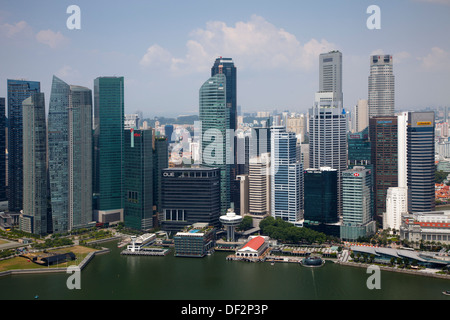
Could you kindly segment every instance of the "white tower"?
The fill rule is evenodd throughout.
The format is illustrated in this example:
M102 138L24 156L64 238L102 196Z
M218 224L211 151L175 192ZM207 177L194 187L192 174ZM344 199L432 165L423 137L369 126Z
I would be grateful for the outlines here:
M242 222L243 218L242 216L238 215L236 215L234 211L231 209L229 209L226 215L224 215L220 217L220 221L224 226L227 230L227 241L230 242L234 242L235 240L235 228Z

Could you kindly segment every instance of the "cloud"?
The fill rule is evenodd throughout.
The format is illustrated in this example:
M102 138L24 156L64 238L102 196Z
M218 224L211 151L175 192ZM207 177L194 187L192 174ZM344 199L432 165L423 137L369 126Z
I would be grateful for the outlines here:
M68 41L68 39L64 37L60 31L56 32L53 31L49 29L50 30L43 30L39 31L36 35L36 40L39 42L47 45L54 49L64 44Z
M421 66L424 70L429 71L450 71L450 53L438 47L432 47L430 53L424 57L420 57L417 59L421 61Z
M0 34L9 38L13 38L18 35L22 33L26 33L30 32L30 28L28 24L24 21L21 21L14 24L5 23L1 25L0 26Z
M254 15L246 22L241 21L232 26L220 21L209 21L205 27L194 30L189 34L190 39L186 42L186 54L182 57L176 57L165 49L156 44L150 46L141 60L141 65L148 66L162 64L167 66L174 72L182 72L186 73L197 72L204 72L209 70L212 61L217 57L222 56L231 57L242 70L246 68L259 69L263 68L268 69L309 70L317 64L319 54L325 52L336 49L333 44L325 40L311 39L303 45L295 35L270 23L260 16Z

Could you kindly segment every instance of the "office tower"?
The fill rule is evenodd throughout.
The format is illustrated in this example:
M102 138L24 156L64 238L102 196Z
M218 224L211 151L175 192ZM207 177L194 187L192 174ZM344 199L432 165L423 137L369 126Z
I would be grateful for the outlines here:
M126 227L138 230L148 230L153 228L153 161L152 130L143 130L125 129L125 137L124 152L125 156L124 171L124 190L125 194L124 209L124 223Z
M0 202L7 200L6 187L6 163L7 165L6 158L6 127L5 104L5 98L0 98Z
M20 231L41 235L47 234L47 170L47 139L44 93L37 93L24 100L22 104L23 123L23 209L19 218Z
M153 202L157 213L162 213L161 187L161 178L162 170L168 168L169 166L168 138L165 136L154 136L153 139L154 146L153 147Z
M235 178L238 183L239 200L238 204L240 205L235 205L235 211L234 209L235 214L243 216L244 215L248 214L249 210L249 179L248 174L240 174Z
M10 213L19 213L23 208L23 133L22 102L35 93L40 93L40 82L23 80L13 80L7 79L7 86L8 114L8 186L9 190L8 205Z
M393 72L393 62L392 55L374 55L370 57L370 74L368 80L368 98L369 118L377 116L393 116L395 108L395 84L394 86L395 78Z
M226 58L220 57L215 60L213 67L211 69L211 78L217 74L224 74L226 78L226 106L229 110L230 116L230 122L229 129L236 130L237 128L237 85L236 68L232 59L233 58Z
M374 166L373 179L374 177L374 218L380 223L382 223L382 216L386 209L386 197L388 187L398 187L398 135L397 116L386 117L374 117L369 119L369 137L371 142L372 156L372 162Z
M376 224L373 219L372 210L372 194L371 190L372 184L371 174L370 170L363 167L357 166L342 173L343 195L343 219L341 229L341 239L348 240L356 240L360 237L364 237L375 233L376 229Z
M174 141L172 136L174 131L174 126L172 125L165 125L164 129L165 133L164 135L168 138L168 142L171 143L175 142Z
M250 129L249 142L249 158L258 157L266 153L270 153L271 149L271 131L269 127L253 127Z
M68 84L54 76L53 78L51 96L49 105L48 128L49 172L50 196L51 197L53 233L65 232L78 228L86 227L93 220L92 213L92 172L93 168L92 155L92 91L87 88Z
M231 176L232 165L229 163L234 163L234 154L231 150L231 141L234 137L229 138L227 130L230 129L230 108L227 107L226 82L226 76L222 73L218 73L206 81L201 87L199 93L199 117L201 124L201 145L200 149L202 162L203 166L220 168L221 173L221 177L220 181L221 185L221 213L225 214L230 206L230 196Z
M371 159L372 158L371 147L371 142L369 138L369 128L367 127L360 132L348 133L348 168L350 169L356 166L363 166L371 170L373 167Z
M339 102L339 107L343 107L342 75L342 53L338 51L331 51L329 52L320 54L319 59L319 92L331 92L335 93L335 101Z
M338 209L338 205L337 201L338 197L337 190L338 176L338 170L328 167L322 167L318 168L309 168L304 170L304 219L313 222L329 224L339 222Z
M260 156L254 157L250 159L249 168L249 173L248 177L249 181L249 213L255 218L260 220L270 214L271 199L270 184L270 153L265 153Z
M407 142L407 176L408 200L408 208L410 212L425 212L434 211L435 207L435 144L434 139L435 117L434 112L408 112Z
M346 115L342 107L340 107L335 94L330 92L318 92L315 97L315 103L314 107L310 109L309 116L309 126L310 130L309 134L310 138L309 143L309 164L310 168L330 167L337 170L338 184L337 183L338 201L338 212L341 213L341 174L347 167L347 132Z
M352 124L353 132L360 132L367 128L369 124L368 122L369 120L368 107L368 100L364 100L360 99L354 108L354 110L352 118Z
M101 215L123 216L123 170L124 156L123 152L124 144L124 77L99 77L94 80L94 184L95 212L96 216Z
M291 223L295 223L302 219L303 213L303 175L300 174L303 170L302 164L298 160L297 151L297 140L294 132L286 132L285 128L281 126L273 126L271 134L271 167L270 171L271 177L271 215L276 218L280 218Z
M162 182L161 186L162 190L162 210L163 214L162 229L166 231L178 231L188 225L200 222L215 226L220 226L219 218L221 214L220 207L220 169L216 168L200 167L194 167L190 168L171 168L163 169L161 176Z

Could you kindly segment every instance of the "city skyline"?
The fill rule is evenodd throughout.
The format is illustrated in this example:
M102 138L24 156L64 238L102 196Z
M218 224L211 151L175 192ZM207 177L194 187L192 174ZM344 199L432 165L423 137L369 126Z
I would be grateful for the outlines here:
M143 3L131 2L124 6L100 1L93 3L78 1L81 12L81 30L69 30L66 25L68 4L47 1L4 4L0 13L0 38L6 49L0 53L0 59L7 62L0 75L0 80L23 78L41 82L41 91L49 95L53 74L66 80L93 89L93 80L100 76L124 76L125 112L130 113L140 110L147 116L194 114L198 112L198 90L213 61L220 56L232 58L239 71L237 82L238 89L237 104L245 112L283 110L305 112L314 104L314 94L318 89L318 54L338 49L343 55L343 78L344 108L349 109L360 99L367 99L370 54L388 54L393 55L396 91L395 102L396 110L444 106L450 101L446 88L450 82L450 45L441 41L450 29L446 18L450 10L450 1L405 0L393 2L377 1L381 14L381 30L369 30L365 24L370 15L366 11L370 4L354 1L339 3L327 1L303 3L261 1L227 4L237 9L224 15L221 6L199 1L194 4L174 1L173 6L148 2ZM0 86L0 96L6 96L6 86Z

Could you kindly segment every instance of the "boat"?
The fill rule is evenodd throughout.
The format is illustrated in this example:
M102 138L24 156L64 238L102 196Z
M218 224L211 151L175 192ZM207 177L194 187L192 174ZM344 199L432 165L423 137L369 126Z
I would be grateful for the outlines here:
M441 293L445 294L443 295L450 295L450 290L447 290Z

